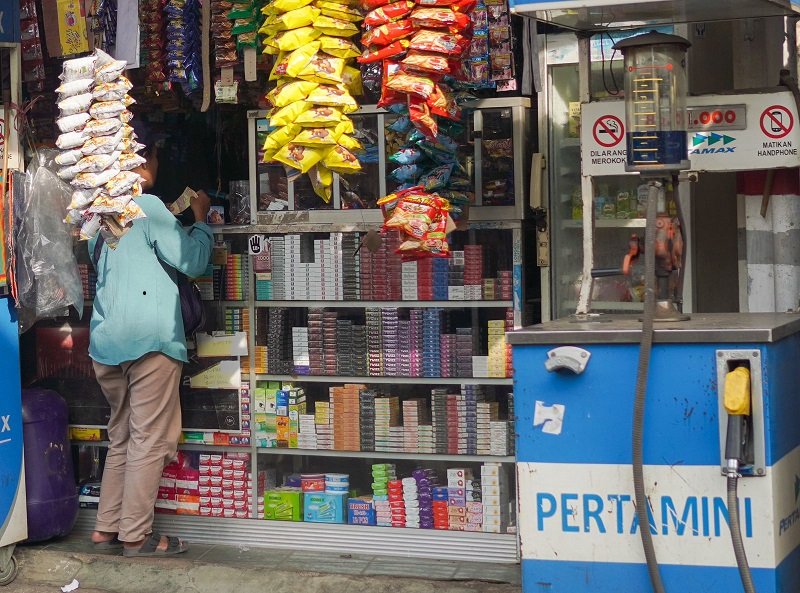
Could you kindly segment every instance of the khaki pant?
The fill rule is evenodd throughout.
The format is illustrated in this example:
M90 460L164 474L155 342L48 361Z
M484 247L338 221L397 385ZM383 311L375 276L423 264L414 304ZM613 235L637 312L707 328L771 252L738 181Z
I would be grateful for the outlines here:
M108 430L110 443L103 473L100 500L96 523L97 531L117 533L122 541L137 542L151 532L156 498L163 467L175 456L181 431L181 417L179 397L179 386L183 363L160 353L150 353L135 361L112 366L94 362L95 375L111 408Z

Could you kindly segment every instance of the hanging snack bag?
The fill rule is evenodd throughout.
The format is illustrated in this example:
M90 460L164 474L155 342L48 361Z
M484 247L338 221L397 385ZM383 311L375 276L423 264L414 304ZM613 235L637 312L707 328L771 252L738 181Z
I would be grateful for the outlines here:
M76 164L83 156L82 150L80 148L76 148L59 153L55 158L55 163L61 166L68 166Z
M118 118L111 118L109 119L92 120L87 122L84 128L85 134L91 138L114 134L122 128L123 124L122 120Z
M377 45L380 46L386 46L393 42L415 34L415 29L410 19L404 19L394 22L388 23L367 31L362 37L362 45L367 46Z
M294 123L301 126L308 127L319 127L336 126L347 116L343 116L342 111L335 107L319 105L309 108L296 117Z
M263 150L265 153L264 162L268 162L267 155L272 156L289 142L301 131L301 126L294 124L290 124L278 129L274 131L267 137L263 146Z
M296 76L304 80L308 80L322 84L336 84L342 82L342 74L345 64L344 59L326 55L323 53L317 53L303 70Z
M318 83L299 80L292 80L294 81L281 83L274 89L267 94L266 99L275 107L284 107L294 102L305 100L319 85Z
M88 113L78 113L76 114L59 118L56 122L62 134L82 130L91 117Z
M452 163L437 167L421 177L419 183L426 191L435 192L446 187L447 187L454 166Z
M336 128L328 127L320 128L305 128L291 141L295 144L306 146L318 146L327 145L331 146L337 144L338 139L340 134L336 135Z
M425 100L434 93L435 83L430 77L401 70L389 77L386 83L386 87L392 90L411 95L416 95Z
M339 37L350 37L358 34L359 30L358 26L351 22L322 15L315 20L313 27L318 31L321 31L324 35Z
M367 14L364 20L364 25L371 27L375 27L401 19L407 16L413 10L415 5L413 1L409 0L402 0L373 9Z
M118 79L112 82L97 84L92 91L93 99L100 101L107 101L120 100L124 99L127 92L131 90L132 85L127 78L120 76Z
M445 29L453 33L457 33L465 31L471 24L470 17L466 14L459 12L455 12L449 8L417 8L411 15L411 20L417 28L441 29Z
M82 189L92 189L103 186L116 176L120 171L118 167L115 166L98 173L80 173L73 179L71 183L75 188Z
M134 153L123 153L119 158L119 166L122 171L129 171L137 168L145 164L146 160L144 157Z
M404 66L412 68L416 71L443 75L449 73L451 64L447 57L440 54L412 50L408 52L406 56L401 62Z
M56 89L56 93L58 93L60 99L65 99L77 95L81 95L90 92L94 83L94 78L83 78L81 79L77 79L70 82L65 82Z
M307 95L307 100L315 104L336 107L340 108L344 113L352 113L359 108L356 102L346 89L338 85L320 85Z
M363 64L376 62L395 57L401 55L407 51L410 42L406 39L402 39L391 43L383 47L370 49L366 49L358 58L357 61Z
M59 149L66 150L73 149L82 146L87 137L83 130L79 131L75 131L62 134L56 139L56 145Z
M69 60L65 61L62 69L62 73L59 77L63 83L68 83L80 80L84 80L93 77L95 65L97 61L97 55L87 56L87 57Z
M72 194L69 210L82 210L88 207L99 196L102 191L102 187L84 190L75 190Z
M320 49L330 55L346 59L358 57L360 54L358 47L351 41L341 37L323 36L318 39L320 45Z
M315 41L310 43L306 44L290 53L286 58L285 75L288 77L294 78L304 70L315 56L321 47L321 42Z
M126 109L125 101L101 101L93 104L89 110L90 115L95 119L107 119L115 117L120 117Z
M332 172L319 162L309 170L309 178L315 193L326 203L330 202L332 195L332 188L333 176Z
M268 119L271 127L280 127L294 123L298 116L309 109L312 104L304 101L298 101L281 108L276 108L275 112L269 114Z
M97 83L105 83L112 82L118 79L128 64L124 61L118 60L113 60L98 68L95 73L95 79Z
M115 152L116 153L86 156L81 159L76 166L81 167L83 172L94 172L94 173L103 171L119 160L121 153Z
M123 132L120 128L114 135L108 136L99 136L90 138L86 140L82 147L82 155L106 154L114 152L116 150L124 150L118 147L124 141Z
M322 35L323 32L317 28L308 26L291 30L282 31L276 34L272 39L272 45L281 51L293 51L315 40Z
M350 151L343 147L337 145L329 151L323 160L323 165L332 171L337 173L344 174L353 173L361 170L361 166L357 158Z
M278 151L275 155L274 160L283 163L292 168L297 169L302 173L306 173L312 167L325 157L328 148L304 146L289 143Z
M452 34L426 29L422 29L415 34L411 39L410 48L419 51L440 53L448 56L459 57L469 46L469 39L459 34Z
M321 14L336 19L355 23L359 23L365 19L359 10L337 2L332 2L324 0L317 0L314 5L321 9Z
M118 171L117 174L108 180L105 186L106 191L110 196L115 197L131 192L134 185L139 183L141 178L138 174L131 171Z
M57 104L60 111L60 115L63 117L87 112L92 102L92 94L87 92L79 95L74 95L60 101Z

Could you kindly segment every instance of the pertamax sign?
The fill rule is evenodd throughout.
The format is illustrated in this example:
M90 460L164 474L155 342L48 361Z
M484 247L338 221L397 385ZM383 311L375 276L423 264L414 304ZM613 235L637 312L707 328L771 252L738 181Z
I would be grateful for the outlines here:
M711 95L687 98L688 137L687 142L691 171L740 171L795 167L800 166L800 135L797 109L790 91L740 95ZM616 175L625 174L626 146L624 128L625 110L624 101L605 101L583 104L581 118L581 149L583 174L590 176Z

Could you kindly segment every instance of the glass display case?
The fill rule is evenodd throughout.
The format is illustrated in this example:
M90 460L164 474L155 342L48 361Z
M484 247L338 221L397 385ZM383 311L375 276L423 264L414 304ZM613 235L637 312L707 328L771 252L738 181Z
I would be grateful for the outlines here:
M400 116L374 106L363 106L351 116L356 129L354 135L364 147L356 154L362 166L360 174L344 176L334 175L332 198L327 204L314 193L306 176L298 175L277 162L263 163L263 143L270 131L269 122L264 111L249 111L251 151L250 163L253 222L268 224L271 216L278 212L302 211L309 213L309 220L313 221L315 211L325 210L327 222L352 219L361 222L381 220L376 201L408 181L403 175L402 164L390 158L406 141L410 126L398 122ZM467 195L470 221L520 220L525 217L525 190L529 177L530 141L530 99L518 98L481 100L464 107L465 116L461 122L448 125L446 131L457 147L454 171L465 182L455 190ZM435 151L438 147L432 142L430 149Z
M581 103L577 37L573 34L548 35L543 50L546 57L546 89L540 96L540 112L549 116L540 122L540 134L546 134L549 176L548 181L551 216L551 292L550 313L553 319L575 314L581 286L583 267L583 191L591 191L593 207L593 268L608 270L609 275L593 279L591 310L599 312L628 312L642 309L642 271L637 261L629 275L621 274L622 263L633 235L643 236L645 223L638 192L642 181L637 174L610 175L583 177L581 166ZM637 34L636 31L596 34L590 41L591 66L588 71L592 102L623 100L622 54L613 50L613 44L621 38ZM610 275L611 269L620 269L620 274Z

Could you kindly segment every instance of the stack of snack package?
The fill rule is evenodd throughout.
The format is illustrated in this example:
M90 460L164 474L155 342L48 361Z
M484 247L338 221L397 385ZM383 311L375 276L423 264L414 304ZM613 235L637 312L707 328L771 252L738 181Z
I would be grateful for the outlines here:
M236 49L236 40L233 36L234 22L227 17L232 8L232 1L210 0L211 20L211 30L214 43L215 67L218 69L234 68L239 61Z
M79 226L81 239L89 240L101 232L112 249L134 220L146 216L132 197L141 194L141 177L134 170L146 161L136 153L145 147L136 142L134 130L129 124L133 114L126 108L134 102L127 93L133 85L121 74L128 65L97 49L93 55L64 62L61 76L62 84L58 89L60 116L56 122L61 132L56 142L60 152L55 160L60 167L57 175L74 188L66 219L68 223Z
M228 12L227 17L233 24L231 33L236 39L237 50L241 51L247 48L252 48L257 49L258 45L257 38L257 34L260 18L259 18L262 1L258 0L233 0L232 5L232 9Z
M328 203L332 196L333 173L346 174L360 171L361 166L353 152L361 150L362 146L352 135L356 130L348 115L359 108L354 96L362 94L360 71L351 64L360 52L350 39L359 33L358 23L364 18L352 0L272 0L261 9L265 19L259 31L264 37L264 53L275 56L270 78L276 85L265 97L272 109L269 114L270 130L264 145L264 162L277 162L285 164L289 178L307 173L316 194Z
M468 95L454 89L466 78L462 60L471 44L471 12L476 0L401 0L388 3L383 0L364 0L370 11L365 18L366 31L361 42L366 48L359 60L367 70L380 69L382 83L380 105L399 115L386 131L404 138L389 160L398 165L389 176L399 183L398 191L378 201L384 210L385 228L398 228L406 235L398 251L407 259L426 257L445 257L450 253L445 236L455 228L453 218L458 219L469 200L470 179L457 158L458 144L453 138L463 133L460 104Z
M167 80L173 84L180 84L186 94L198 88L202 81L202 72L200 6L199 0L168 0L164 6L164 11L166 18L166 54Z
M157 87L163 84L167 79L167 74L165 68L166 57L164 36L166 20L161 4L161 0L142 0L139 5L140 25L142 30L141 45L141 50L146 62L145 71L145 80L147 85Z

